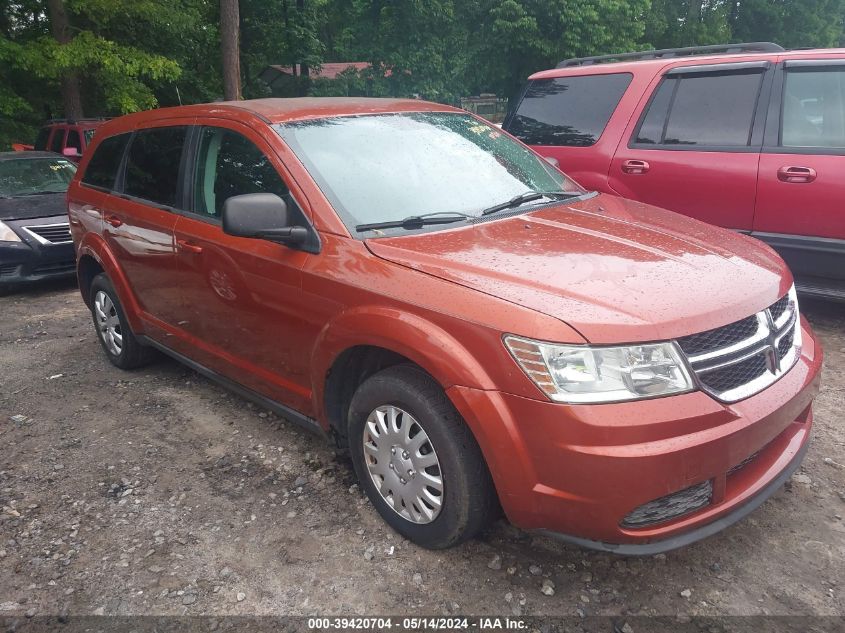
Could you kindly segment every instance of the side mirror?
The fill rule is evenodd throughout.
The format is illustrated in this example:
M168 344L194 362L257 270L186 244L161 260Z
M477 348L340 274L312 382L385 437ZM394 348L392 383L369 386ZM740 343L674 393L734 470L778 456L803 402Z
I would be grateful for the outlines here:
M74 147L65 147L62 151L62 155L69 158L77 158L81 155L78 149Z
M286 203L278 195L267 193L237 195L229 198L224 202L222 213L223 233L240 237L264 239L285 244L296 245L304 243L308 237L308 229L301 226L290 226L288 209Z
M544 159L547 163L551 165L557 169L560 169L559 161L556 158L552 157L544 157Z

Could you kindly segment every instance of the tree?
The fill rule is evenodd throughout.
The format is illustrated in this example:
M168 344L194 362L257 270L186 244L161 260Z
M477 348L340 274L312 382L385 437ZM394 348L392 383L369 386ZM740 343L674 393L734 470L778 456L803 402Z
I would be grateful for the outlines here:
M220 0L220 30L224 99L229 100L241 100L241 92L239 34L240 29L239 6L238 0Z
M74 119L78 119L84 117L79 78L75 69L69 69L60 77L62 98L66 117ZM47 0L53 36L58 44L62 46L69 44L72 38L70 30L70 24L63 0Z

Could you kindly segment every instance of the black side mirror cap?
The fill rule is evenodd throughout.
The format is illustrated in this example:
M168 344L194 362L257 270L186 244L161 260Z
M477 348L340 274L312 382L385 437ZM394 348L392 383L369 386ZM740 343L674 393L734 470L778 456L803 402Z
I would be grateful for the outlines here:
M224 203L222 211L222 223L224 233L234 236L268 240L308 252L320 253L320 241L317 234L295 203L291 209L280 196L269 193L254 193L230 197Z
M279 196L269 193L257 193L253 194L245 194L231 197L225 200L222 211L223 232L235 236L251 238L260 238L262 233L267 231L288 228L288 213L287 204Z

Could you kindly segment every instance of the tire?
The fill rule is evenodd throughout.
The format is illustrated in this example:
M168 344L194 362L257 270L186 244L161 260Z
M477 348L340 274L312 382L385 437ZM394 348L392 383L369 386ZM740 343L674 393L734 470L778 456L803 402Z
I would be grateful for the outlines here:
M425 548L440 549L450 547L473 537L489 524L498 505L492 480L480 449L472 433L437 382L422 370L412 365L399 365L378 372L362 383L353 395L348 416L348 434L352 461L361 486L383 519L402 536ZM435 486L438 471L441 484L439 498ZM382 496L374 476L388 496ZM411 436L405 443L403 432ZM399 446L399 452L391 451L393 446ZM370 468L379 472L371 477Z
M155 350L140 343L132 332L113 286L106 274L102 272L94 278L90 286L91 308L92 316L99 341L110 362L118 368L127 370L141 367L150 363L156 356Z

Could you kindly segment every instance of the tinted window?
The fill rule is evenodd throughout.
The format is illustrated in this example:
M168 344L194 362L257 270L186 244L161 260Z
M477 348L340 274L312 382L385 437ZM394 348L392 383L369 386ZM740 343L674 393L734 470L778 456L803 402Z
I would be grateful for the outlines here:
M663 136L668 112L676 84L676 80L667 80L662 82L650 104L637 134L636 143L659 144L663 142Z
M124 190L126 194L163 205L175 207L177 202L179 170L187 127L166 127L143 130L136 133L130 144L126 169Z
M79 133L75 130L68 130L65 146L66 147L76 148L77 152L81 154L81 142Z
M781 144L786 147L820 147L845 148L845 67L827 70L797 71L787 71L784 94L781 140Z
M124 134L104 139L97 147L87 166L81 181L86 184L111 190L114 186L117 173L126 144L131 134Z
M533 145L560 146L589 146L594 144L601 135L609 119L631 81L632 76L626 73L537 80L530 82L527 91L508 127L508 131L527 143Z
M197 212L205 216L220 217L223 204L229 197L243 194L268 192L281 196L286 195L287 189L278 173L265 155L250 141L238 133L220 128L204 128L202 132L194 188L194 207Z
M759 71L754 73L710 74L678 77L664 80L646 112L636 142L665 145L737 147L749 145L762 75Z
M61 153L63 140L64 141L65 129L61 128L56 128L51 139L50 150L57 153Z
M49 137L50 129L49 127L45 127L40 129L36 138L34 145L34 149L37 150L42 151L47 149L47 142Z

